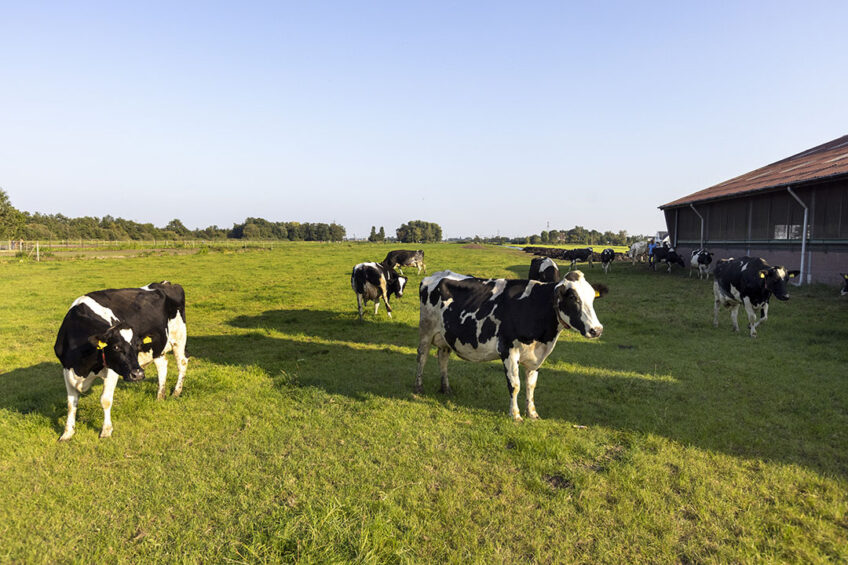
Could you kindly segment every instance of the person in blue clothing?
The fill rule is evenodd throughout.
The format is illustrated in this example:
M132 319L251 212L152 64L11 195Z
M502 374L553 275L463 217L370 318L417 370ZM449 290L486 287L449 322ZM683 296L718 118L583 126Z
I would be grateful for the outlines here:
M656 247L656 243L654 238L649 238L648 243L648 262L649 268L653 266L654 262L654 250Z

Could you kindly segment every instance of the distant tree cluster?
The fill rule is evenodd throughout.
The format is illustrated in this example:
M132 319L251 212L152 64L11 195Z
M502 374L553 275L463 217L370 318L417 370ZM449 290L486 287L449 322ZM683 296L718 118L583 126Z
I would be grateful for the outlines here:
M397 237L400 242L407 243L421 243L438 242L442 240L442 229L438 224L419 220L415 220L401 225L396 231Z
M647 238L641 235L629 235L625 229L615 232L610 231L600 232L596 230L588 230L579 225L569 230L557 230L543 231L539 234L535 234L516 238L496 237L482 238L478 236L468 240L478 243L503 244L509 243L517 245L535 245L544 244L551 245L574 244L601 245L629 245L636 241Z
M190 230L178 219L174 219L161 229L150 223L140 223L107 215L102 218L92 217L69 218L61 214L46 214L17 211L11 204L5 191L0 188L0 239L51 240L85 239L118 241L125 240L232 239L261 239L319 241L341 241L346 235L345 227L337 224L286 222L273 222L260 218L247 218L244 223L234 224L232 229L220 228L214 225L202 229Z
M386 241L386 236L385 231L383 226L380 227L379 232L377 232L375 226L372 226L368 240L370 242L382 242Z

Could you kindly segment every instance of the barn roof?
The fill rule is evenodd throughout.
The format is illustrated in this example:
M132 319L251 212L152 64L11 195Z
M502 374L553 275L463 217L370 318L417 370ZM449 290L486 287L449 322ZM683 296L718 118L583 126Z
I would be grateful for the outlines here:
M661 209L709 200L736 196L751 192L827 178L848 173L848 135L839 138L742 175L660 206Z

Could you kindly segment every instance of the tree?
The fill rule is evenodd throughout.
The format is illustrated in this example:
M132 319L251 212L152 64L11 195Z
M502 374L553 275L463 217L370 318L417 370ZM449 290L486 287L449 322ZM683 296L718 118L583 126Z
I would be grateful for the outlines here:
M442 240L442 232L441 228L438 224L416 220L401 225L396 231L397 237L400 242L407 243L438 242Z
M382 225L379 230L378 236L377 236L379 241L384 242L386 238L385 233L384 227Z
M9 238L20 237L25 225L23 214L12 206L7 194L1 187L0 190L0 237Z
M376 227L372 225L371 228L370 233L368 237L368 241L370 242L374 242L378 241L377 236Z

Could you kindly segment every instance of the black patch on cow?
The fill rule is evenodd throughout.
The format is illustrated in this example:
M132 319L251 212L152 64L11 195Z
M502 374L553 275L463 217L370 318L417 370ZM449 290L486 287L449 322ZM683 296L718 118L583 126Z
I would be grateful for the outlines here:
M576 330L582 334L585 334L585 325L581 319L582 301L576 291L572 288L560 287L559 293L560 299L558 306L563 315L563 318Z
M578 281L580 278L580 274L576 271L571 271L566 274L564 278L569 281L574 282Z
M497 325L491 318L484 321L480 329L479 340L481 342L486 342L493 338L496 333Z

